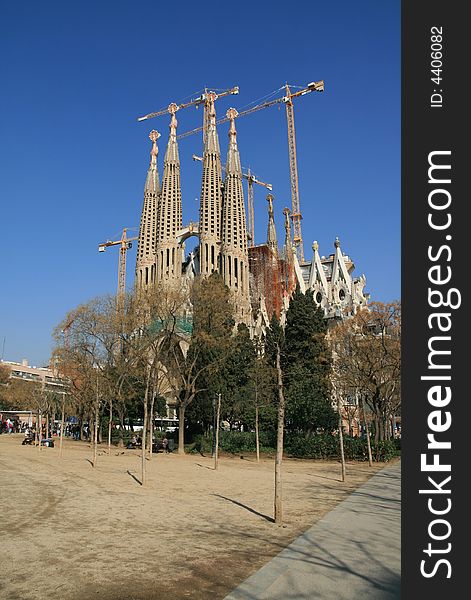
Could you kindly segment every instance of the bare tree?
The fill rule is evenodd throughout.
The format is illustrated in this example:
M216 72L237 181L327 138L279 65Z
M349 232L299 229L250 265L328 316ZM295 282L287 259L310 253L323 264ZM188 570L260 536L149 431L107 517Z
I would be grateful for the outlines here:
M336 375L343 387L358 393L371 410L374 421L376 442L387 438L389 420L400 408L400 383L401 361L400 345L401 335L401 312L399 303L395 302L386 304L376 302L370 304L368 308L360 311L354 316L344 321L332 330L331 338L335 355Z

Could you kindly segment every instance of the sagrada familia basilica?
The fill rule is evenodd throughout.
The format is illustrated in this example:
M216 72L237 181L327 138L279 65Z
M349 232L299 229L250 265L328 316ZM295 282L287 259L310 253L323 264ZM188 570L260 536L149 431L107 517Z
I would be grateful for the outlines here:
M153 129L149 136L152 142L151 158L146 180L140 224L136 265L136 286L141 289L172 285L189 290L192 281L197 275L207 276L218 271L233 294L236 321L246 323L254 335L263 335L274 312L283 321L293 289L299 284L301 291L312 290L314 303L323 309L326 319L339 318L354 314L358 308L367 305L369 295L364 292L366 280L364 276L353 277L354 263L342 252L339 239L335 240L333 253L326 257L319 254L317 241L312 244L313 254L311 262L299 260L292 241L289 209L284 209L285 240L281 251L278 245L274 216L273 196L267 196L267 237L265 243L256 245L248 241L242 171L235 122L238 112L232 108L227 111L229 123L229 141L224 178L218 135L216 127L215 97L209 93L204 135L199 221L185 226L183 221L180 164L177 139L176 105L170 105L168 110L171 115L170 132L164 160L162 180L160 180L157 162L159 133ZM185 241L195 235L199 242L194 251L185 254Z

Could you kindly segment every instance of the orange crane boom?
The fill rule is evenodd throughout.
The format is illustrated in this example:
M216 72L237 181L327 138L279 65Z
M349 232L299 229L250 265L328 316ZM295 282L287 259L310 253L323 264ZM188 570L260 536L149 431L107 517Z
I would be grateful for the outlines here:
M111 246L120 245L120 251L118 263L118 281L117 294L118 298L122 298L124 296L126 285L126 256L127 250L131 248L132 244L131 242L138 239L138 237L127 238L127 228L123 228L121 239L115 241L107 240L106 242L99 244L98 248L99 252L104 252L106 248Z
M294 115L293 99L314 91L320 92L324 91L324 80L316 82L311 82L304 88L292 93L288 83L284 86L286 94L282 97L267 101L244 111L239 112L237 118L254 113L262 109L270 107L277 104L284 103L286 107L286 111L288 131L288 144L290 167L290 175L292 204L291 217L293 224L293 240L298 258L301 262L304 261L304 253L301 226L302 217L300 207L298 178L296 144L295 138ZM180 139L196 133L203 129L199 127L181 134L176 138ZM221 124L230 120L226 117L217 120L216 124Z
M179 104L172 103L165 109L142 116L137 118L138 121L142 121L169 113L174 113L181 109L182 109L192 106L198 108L202 103L204 108L203 119L203 126L197 130L199 131L203 131L203 136L206 135L208 117L207 108L209 105L210 96L213 101L223 96L238 94L239 92L239 87L235 85L235 87L223 90L216 91L210 91L206 87L201 95L185 103ZM203 138L203 142L206 140Z

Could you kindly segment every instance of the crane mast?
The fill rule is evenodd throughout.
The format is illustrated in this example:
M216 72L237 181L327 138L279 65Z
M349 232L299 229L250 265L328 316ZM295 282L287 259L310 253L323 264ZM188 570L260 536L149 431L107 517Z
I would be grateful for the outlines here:
M300 211L299 192L297 161L294 116L294 109L291 97L291 92L287 83L286 86L286 97L287 99L285 104L287 121L288 143L290 171L291 197L292 201L291 217L293 225L293 240L296 253L302 263L304 260L304 253L301 226L301 222L302 216Z
M254 226L254 192L253 187L252 174L249 167L248 170L247 176L248 188L247 200L248 206L248 220L247 227L249 234L249 242L250 246L254 246L255 242L254 237L255 237Z
M121 240L119 256L118 265L118 286L117 290L118 296L122 296L124 294L126 285L126 255L128 247L128 243L126 236L126 229L123 229L123 234Z
M108 246L120 245L120 249L118 261L118 275L117 298L121 301L124 296L126 287L126 251L132 247L132 241L137 240L138 237L127 238L127 228L123 228L121 239L115 241L107 240L106 242L99 244L98 248L100 252L104 252Z
M273 188L272 184L263 182L257 179L248 167L247 173L243 173L243 177L247 179L248 187L248 222L247 226L249 234L250 242L250 246L255 246L255 234L254 227L255 229L254 218L254 192L253 185L254 183L262 186L266 188L271 192Z

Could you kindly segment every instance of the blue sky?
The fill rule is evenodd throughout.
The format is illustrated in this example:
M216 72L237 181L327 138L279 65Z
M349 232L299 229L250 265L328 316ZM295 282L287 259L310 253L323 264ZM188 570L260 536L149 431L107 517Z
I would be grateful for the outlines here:
M300 86L323 79L326 92L309 94L294 101L302 224L306 258L312 257L311 242L318 239L321 254L331 254L335 237L339 237L344 251L354 259L357 274L365 273L372 299L387 301L400 298L400 1L321 1L209 3L181 1L177 3L127 1L37 2L29 1L3 3L0 27L1 78L0 113L0 189L2 230L0 272L0 353L6 361L26 358L34 365L46 364L52 348L51 331L70 309L98 295L116 292L118 248L98 254L98 243L118 238L123 227L138 227L150 147L148 132L154 128L161 132L159 162L161 171L168 131L168 116L138 124L137 117L194 95L203 88L241 87L239 96L221 99L215 105L220 118L231 105L239 109L288 83ZM285 109L273 107L236 121L242 166L250 166L260 179L272 183L279 240L283 240L283 207L291 205ZM201 165L192 161L192 153L201 154L201 137L197 135L180 140L184 221L197 220ZM256 242L262 243L266 234L266 189L255 187ZM178 112L179 133L198 126L203 113L192 108ZM127 283L133 283L136 244L128 253ZM219 135L223 159L227 150L227 125L220 126Z

